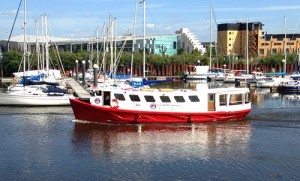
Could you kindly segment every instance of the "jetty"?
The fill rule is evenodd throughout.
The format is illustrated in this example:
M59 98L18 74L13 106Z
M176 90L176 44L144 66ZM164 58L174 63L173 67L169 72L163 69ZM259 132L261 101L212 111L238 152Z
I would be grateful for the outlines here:
M78 96L80 100L90 100L91 95L90 94L83 86L74 79L72 78L68 78L68 82L69 86L73 89L74 93Z

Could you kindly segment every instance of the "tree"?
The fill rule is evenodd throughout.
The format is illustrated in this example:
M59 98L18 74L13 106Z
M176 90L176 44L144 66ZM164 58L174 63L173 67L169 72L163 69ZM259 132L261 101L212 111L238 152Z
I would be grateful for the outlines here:
M17 72L21 64L22 60L23 54L22 52L13 51L10 51L3 53L3 59L2 57L3 67L3 75L6 76L12 76L13 71L14 72Z

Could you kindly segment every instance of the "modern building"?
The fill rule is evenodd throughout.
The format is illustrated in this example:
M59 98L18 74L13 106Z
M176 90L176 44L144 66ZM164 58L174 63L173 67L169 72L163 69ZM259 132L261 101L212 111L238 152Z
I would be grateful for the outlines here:
M194 50L197 50L201 52L202 54L206 52L206 48L205 48L194 34L187 28L181 28L180 30L176 31L176 34L178 34L178 47L183 48L185 52L190 53Z
M248 52L249 58L255 57L257 55L259 38L263 36L264 35L264 31L262 30L263 24L260 22L243 23L239 22L240 23L234 23L218 24L217 37L217 45L218 43L217 49L218 55L235 57L242 58L246 58L247 52L247 37L248 39Z
M284 49L286 49L286 53L299 53L300 51L300 34L266 34L266 35L260 38L258 44L258 57L264 57L271 54L281 53L284 54Z
M187 28L183 28L177 32L176 30L176 34L166 35L161 35L145 36L145 44L146 52L159 55L167 55L169 56L176 55L179 48L183 48L186 52L190 53L196 49L203 53L205 52L205 48L199 41L194 34L190 32ZM50 46L57 45L59 50L70 51L74 52L82 50L92 51L96 50L97 44L100 50L103 45L103 39L97 41L96 37L81 38L75 39L52 37L48 37L48 41ZM121 47L124 51L132 51L132 46L134 46L134 51L138 51L139 49L143 49L143 36L138 36L134 37L130 36L116 36L112 42L116 42L116 46L120 51ZM0 47L3 51L8 49L19 50L23 49L24 36L21 35L19 36L12 37L9 44L4 40L0 41ZM28 48L29 51L34 51L36 45L38 41L40 44L45 41L43 36L38 37L30 35L26 35L26 41L29 47ZM107 45L112 41L106 40Z

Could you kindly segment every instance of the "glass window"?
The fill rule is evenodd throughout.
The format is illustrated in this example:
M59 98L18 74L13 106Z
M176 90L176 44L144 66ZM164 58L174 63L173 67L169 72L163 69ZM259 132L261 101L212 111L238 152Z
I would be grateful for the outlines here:
M242 104L243 102L243 96L242 95L244 94L234 94L230 95L230 97L229 104L232 105Z
M264 53L264 49L260 49L260 54L263 55Z
M189 97L190 101L193 102L200 102L200 100L197 95L192 95L190 96Z
M227 105L227 95L225 94L221 95L219 95L219 99L220 105L221 106Z
M214 101L214 94L209 94L209 101L212 102Z
M185 102L185 100L183 96L174 96L174 97L177 103L178 102Z
M161 101L164 102L171 102L170 98L168 97L170 96L160 96Z
M123 101L125 100L125 98L123 94L119 94L115 93L114 95L116 99Z
M155 102L155 98L154 97L149 95L145 95L144 97L147 103L148 102Z
M136 102L140 102L140 99L138 95L129 95L129 96L131 100L131 101Z

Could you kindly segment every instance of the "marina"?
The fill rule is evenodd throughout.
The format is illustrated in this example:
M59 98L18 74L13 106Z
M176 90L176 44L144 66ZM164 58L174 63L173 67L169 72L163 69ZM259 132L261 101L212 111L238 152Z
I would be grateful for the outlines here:
M75 121L72 111L70 106L62 107L18 107L0 106L0 113L0 159L3 164L0 165L1 179L6 180L100 180L194 180L297 180L300 176L299 172L300 166L300 144L299 131L300 125L299 116L300 100L295 96L288 97L277 93L272 93L267 89L251 89L250 95L253 109L245 119L237 121L190 124L146 124L128 125L91 123ZM162 85L175 88L194 87L196 83L183 83L183 80Z

